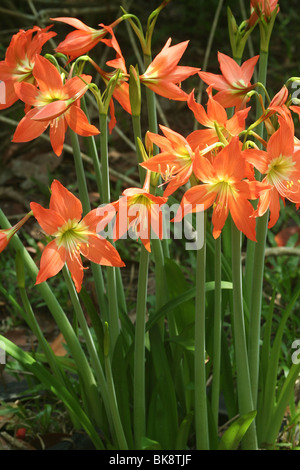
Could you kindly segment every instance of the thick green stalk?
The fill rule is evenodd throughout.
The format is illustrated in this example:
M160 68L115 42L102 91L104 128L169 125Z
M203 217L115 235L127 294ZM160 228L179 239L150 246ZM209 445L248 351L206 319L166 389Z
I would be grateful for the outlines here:
M108 296L109 310L109 327L111 334L111 352L113 352L115 344L120 333L119 309L118 306L118 295L116 287L116 277L115 268L108 266L107 269ZM110 182L109 173L108 150L108 137L107 118L107 114L100 114L100 150L102 174L102 203L106 204L110 202Z
M48 342L45 338L41 329L37 321L33 311L25 288L25 284L19 282L19 277L17 273L19 291L24 309L26 313L26 317L25 319L34 335L36 336L41 347L44 352L45 356L51 370L56 377L62 384L68 388L66 378L63 370L60 366L59 362L56 357ZM74 423L78 420L76 418L73 414L72 418ZM21 256L18 252L17 256Z
M214 340L213 347L213 369L212 392L211 404L213 417L217 430L218 428L219 400L220 398L220 375L221 353L221 339L222 317L221 307L222 301L221 278L221 234L215 241L215 269L214 273L215 279L215 285L214 298L215 302L214 311L214 332L213 336Z
M101 417L99 411L98 403L100 398L93 373L79 342L69 321L57 299L47 283L44 282L36 286L36 287L49 309L58 327L65 339L71 354L76 364L79 376L86 396L88 400L88 410L89 414L98 425L101 426ZM23 245L18 235L14 235L10 242L10 246L21 253L23 257L25 267L34 283L37 277L38 269L35 263ZM10 228L11 226L2 211L0 209L0 225L4 228Z
M72 143L74 161L79 193L81 204L82 202L83 214L85 215L91 210L85 174L78 138L76 133L70 129L71 145Z
M263 282L265 256L266 238L268 227L269 210L264 215L257 220L257 227L256 231L257 243L254 254L254 271L255 275L252 282L252 298L249 322L249 339L248 343L249 359L249 365L252 389L253 403L256 408L258 389L259 368L260 346L260 335L261 313Z
M88 145L88 153L92 160L95 173L96 182L99 194L101 200L102 190L102 184L101 167L98 155L97 148L94 136L87 136L85 139ZM81 98L82 108L86 115L88 116L88 111L85 99L85 97Z
M73 154L78 186L80 199L82 204L83 210L84 215L88 213L91 209L85 175L78 138L77 134L70 129L71 142L73 150ZM93 263L91 263L92 270L95 282L96 293L100 308L101 314L105 316L107 311L107 306L106 304L104 283L103 278L102 269L100 265Z
M196 272L196 288L195 311L195 416L196 444L197 450L209 450L209 436L208 425L207 406L206 383L206 368L205 364L206 358L205 327L206 297L205 293L206 265L206 239L205 234L206 228L206 224L204 224L204 246L197 251Z
M238 399L239 411L241 416L253 410L252 388L251 386L247 350L245 330L243 305L242 282L241 257L241 234L232 220L232 271L233 295L233 311L234 333L235 355L236 364L237 384ZM255 423L253 422L249 428L243 440L243 445L245 450L253 450L257 449L257 441Z
M146 86L146 92L147 108L148 114L149 130L154 133L158 132L157 118L156 97L155 93ZM165 257L169 257L169 248L167 239L163 239L163 240L158 242L161 244L163 250L163 254ZM144 63L146 69L150 65L152 58L148 55L144 55ZM154 143L153 148L153 155L158 154L159 150L157 146Z
M147 87L146 86L146 91L147 109L148 113L149 131L156 133L158 129L157 122L156 100L156 97L154 92ZM149 66L152 60L151 56L145 54L144 57L144 61L145 69ZM158 149L157 146L154 146L153 154L154 154L158 153Z
M101 202L103 195L102 197L103 192L102 187L102 171L96 144L95 141L94 136L87 136L86 140L88 144L89 154L92 159L95 173L96 182ZM126 301L124 291L124 287L122 281L120 269L116 267L116 280L118 288L119 298L121 307L125 313L127 310ZM87 108L86 103L83 96L82 100L83 110L88 117L88 112Z
M253 404L256 408L258 389L259 363L259 347L261 328L261 311L262 297L265 251L268 222L268 212L263 216L257 219L256 228L256 233L257 243L247 240L246 269L245 273L246 299L250 313L249 320L249 342L248 346L250 375L252 387ZM265 87L266 81L268 58L268 52L261 50L260 53L259 72L258 79ZM257 128L257 134L264 138L264 123L262 122ZM257 103L256 118L259 118L262 111L259 103ZM263 104L265 101L265 95L262 89L261 93ZM261 180L261 175L257 173L257 178Z
M112 371L111 366L111 362L109 356L110 343L109 330L108 324L106 322L105 326L104 347L104 357L106 377L108 389L110 406L111 411L112 415L117 443L120 450L128 450L128 447L124 431L119 412Z
M137 449L141 449L141 440L146 434L145 415L146 411L145 406L145 330L146 312L147 290L148 276L149 254L147 250L142 245L141 247L137 296L136 318L135 333L134 368L134 396L133 400L134 426L135 443Z
M66 283L70 296L76 317L79 323L86 346L89 353L90 360L96 377L97 379L107 416L109 422L112 429L111 419L110 398L107 385L102 367L102 365L98 355L96 347L89 328L87 324L86 319L84 314L73 282L72 281L69 271L66 265L63 268L63 272ZM98 405L99 408L99 402Z
M247 249L245 267L245 291L246 299L248 306L250 312L251 308L252 294L253 289L252 280L256 277L256 273L254 270L254 255L256 243L251 240L247 240ZM268 52L262 51L261 49L260 53L259 66L258 77L258 81L265 86L266 82L268 59ZM255 121L261 116L262 111L260 103L257 97L256 106L256 112ZM256 132L259 136L263 137L264 131L264 123L262 122L256 127ZM262 102L265 103L265 94L262 88L261 90ZM260 142L257 142L258 147L261 148L262 146ZM261 176L257 173L257 178L261 180Z
M143 160L139 147L137 140L137 138L142 139L141 131L140 116L132 116L133 129L136 149L137 157L138 168L140 181L142 187L144 182L146 174L146 170L139 165L139 164L143 162Z

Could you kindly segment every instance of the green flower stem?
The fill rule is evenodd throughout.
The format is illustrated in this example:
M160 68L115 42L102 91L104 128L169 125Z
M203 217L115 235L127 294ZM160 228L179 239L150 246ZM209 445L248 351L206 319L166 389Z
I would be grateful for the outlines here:
M96 376L103 401L106 412L111 428L112 429L111 415L110 410L110 397L108 391L107 385L100 360L90 331L85 318L74 284L72 280L68 269L66 265L63 268L63 272L66 283L70 296L75 313L80 326L85 343L88 351L92 366ZM99 407L99 401L98 404Z
M206 368L205 364L206 358L205 329L205 322L206 300L205 292L206 266L206 241L205 237L206 223L204 225L204 240L203 247L197 250L196 273L196 288L195 311L195 418L196 440L196 446L197 450L209 450L209 436L208 425L207 406L206 383Z
M74 161L78 186L79 194L83 209L83 214L86 215L91 209L88 193L87 185L86 180L85 173L82 160L78 137L76 133L70 129L70 134L71 142L73 150Z
M118 305L118 294L116 286L116 277L115 268L108 266L107 269L108 296L109 312L109 321L108 321L111 334L111 353L113 353L114 347L120 332L119 310ZM100 150L102 174L102 203L106 204L110 202L110 182L109 173L108 150L108 137L107 118L107 114L100 114Z
M265 256L266 238L268 227L269 210L262 217L258 218L256 231L257 243L254 254L254 271L255 275L252 282L252 298L249 322L249 339L248 343L249 359L249 365L252 389L252 394L254 407L256 408L258 389L260 346L260 335L261 313L263 282Z
M100 114L100 152L102 175L102 203L107 205L110 201L110 181L109 172L108 149L108 123L107 114Z
M245 271L245 284L246 290L245 294L250 314L249 323L249 366L252 389L253 404L256 408L258 389L259 361L259 350L261 315L261 309L263 282L264 264L268 218L268 211L264 216L257 219L256 228L256 235L257 241L256 243L250 240L247 241L246 266ZM258 81L265 86L266 82L268 59L268 51L260 50ZM256 133L264 138L264 124L262 121L257 127ZM262 111L259 102L257 102L256 115L257 120L260 116ZM262 102L265 103L265 94L262 90ZM256 178L261 180L261 175L257 173Z
M239 411L241 416L253 410L252 388L251 386L246 341L243 306L242 283L241 260L241 234L235 225L231 220L232 248L232 272L233 294L233 312L234 334L235 353L237 382L237 387ZM244 450L253 450L257 449L257 440L255 424L253 421L243 439Z
M264 86L262 87L266 87L267 68L268 66L268 52L266 51L260 50L259 66L258 77L258 82L259 82ZM264 124L262 121L257 127L256 131L259 136L263 137L264 131ZM256 120L259 118L262 113L262 111L259 100L257 98L256 113ZM261 92L260 92L262 99L263 106L265 103L265 93L263 88L261 88Z
M16 270L19 290L21 298L26 315L25 319L29 326L31 330L38 340L38 341L44 352L46 358L51 369L53 373L60 382L66 386L67 383L65 375L58 362L55 355L48 342L45 338L41 329L37 321L31 306L25 287L24 264L22 257L22 254L18 251L16 254Z
M79 376L81 380L88 402L88 414L93 417L98 426L101 426L101 413L99 413L99 405L100 396L97 389L95 379L86 357L71 325L56 297L46 282L36 285L36 287L49 309L58 327L65 339L71 354L76 364ZM14 235L10 242L10 246L21 253L23 257L25 267L34 283L37 277L38 269L35 263L23 245L18 235ZM11 226L2 211L0 209L0 226L4 228L10 228Z
M156 133L157 133L158 129L157 122L156 99L155 93L150 89L146 86L146 95L147 107L148 115L149 127L149 131ZM149 55L144 54L144 60L145 70L149 66L153 58ZM154 156L158 152L158 148L154 144L154 148L153 152Z
M102 185L102 176L101 165L95 141L94 136L85 137L88 143L89 155L92 159L93 163L98 191L100 196L100 200L102 200L102 192L103 194ZM126 301L124 291L124 287L122 281L120 269L116 267L116 280L118 289L120 304L124 312L128 311L127 310ZM85 113L88 117L88 111L84 97L82 99L82 106Z
M166 301L166 292L164 276L164 255L168 257L168 246L165 242L168 240L160 240L153 237L152 244L154 254L155 264L156 294L156 308L159 309ZM147 87L146 88L147 107L149 126L149 131L157 133L157 117L156 108L155 93ZM142 139L140 121L140 116L132 116L133 127L135 139L138 162L142 161L142 160L137 143L137 138ZM147 55L144 55L145 68L147 68L151 61L151 57ZM145 175L140 173L141 184L143 184ZM158 148L156 146L153 150L154 155L158 152Z
M146 174L146 170L142 167L140 165L143 161L143 160L139 147L137 140L138 137L142 142L141 127L140 120L140 116L132 116L133 129L136 149L137 157L138 168L140 181L142 187L144 182Z
M252 293L253 289L252 282L253 278L256 277L256 273L254 271L254 255L256 243L251 240L247 240L247 249L245 267L245 291L246 299L248 306L249 310L251 309ZM266 82L268 59L268 52L261 50L260 53L259 66L258 77L258 81L263 84L264 88L266 86ZM256 133L262 138L264 134L264 122L261 122L256 129ZM262 111L260 103L257 98L256 109L256 116L255 121L257 121L261 115ZM265 104L265 94L263 89L261 93L262 99L262 103ZM256 177L261 180L261 175L257 172ZM259 148L261 148L261 144L258 142L257 144Z
M101 200L102 192L102 182L101 167L98 155L97 148L94 136L89 136L85 138L85 139L88 145L88 153L92 160L95 173L96 182L99 194ZM82 108L86 115L88 116L88 109L86 104L85 97L84 96L81 100Z
M105 325L104 348L104 357L106 377L108 389L110 406L115 432L117 442L120 450L128 450L128 447L122 424L118 408L118 405L115 390L110 358L109 357L109 330L107 322Z
M149 254L147 250L141 245L139 272L138 281L136 314L135 337L134 362L134 396L133 400L134 426L134 432L136 447L137 449L141 449L141 439L146 435L145 414L145 330L146 312L147 290L148 276Z
M83 210L85 216L91 209L85 175L78 138L77 134L70 129L71 142L73 150L74 161L78 185L80 199L82 204ZM101 266L95 263L91 263L92 270L95 282L96 295L98 300L101 313L105 316L107 315L107 308L105 296L105 291L102 270Z
M220 398L220 375L221 353L221 339L222 317L221 306L222 302L221 279L221 234L215 241L215 286L214 297L215 301L214 314L214 332L213 339L214 337L213 352L213 369L212 392L211 404L213 417L217 430L218 428L219 400Z

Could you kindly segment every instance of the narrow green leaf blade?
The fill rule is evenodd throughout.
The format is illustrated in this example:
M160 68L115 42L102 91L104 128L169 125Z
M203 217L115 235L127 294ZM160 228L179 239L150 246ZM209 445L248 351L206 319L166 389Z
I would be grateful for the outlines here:
M240 417L230 425L223 435L219 444L219 450L236 450L238 447L243 437L254 419L256 415L256 409Z

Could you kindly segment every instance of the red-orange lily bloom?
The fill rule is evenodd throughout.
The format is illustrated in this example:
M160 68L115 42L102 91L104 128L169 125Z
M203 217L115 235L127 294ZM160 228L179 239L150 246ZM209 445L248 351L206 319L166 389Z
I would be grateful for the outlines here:
M141 166L153 172L160 174L164 180L166 185L168 184L164 192L164 196L167 197L176 191L181 186L187 183L193 171L193 164L195 157L195 153L192 149L187 139L178 133L164 126L160 125L160 128L165 136L149 132L147 133L147 137L152 143L157 145L161 149L161 153L158 154L141 163Z
M244 152L245 158L259 170L261 174L266 175L262 181L272 186L269 190L260 195L259 203L255 215L262 216L269 208L270 212L269 228L273 227L279 218L280 208L280 199L284 200L287 199L297 205L300 203L300 150L295 151L294 136L294 131L292 121L279 116L280 127L270 138L268 142L266 151L251 149Z
M244 108L249 99L246 94L256 86L250 83L259 55L247 60L239 67L235 60L226 55L219 52L218 55L218 60L222 74L220 75L207 72L199 72L199 75L206 84L210 85L219 92L213 97L226 108L234 106L238 109Z
M99 130L94 126L89 123L86 116L79 106L79 100L87 90L87 85L91 80L91 76L83 75L69 79L64 84L61 76L55 66L42 56L36 57L33 73L39 88L29 83L24 82L16 84L16 91L20 99L34 108L27 112L18 125L13 137L13 142L27 142L32 140L39 136L50 126L50 136L51 144L56 155L59 156L62 152L66 131L68 126L76 133L83 136L87 136L99 134Z
M199 68L177 65L187 47L189 41L185 41L170 47L171 41L170 37L161 51L154 59L143 74L140 77L139 81L159 95L173 100L186 101L187 95L178 85L183 81L200 70Z
M70 56L70 61L80 56L85 54L97 45L106 35L108 31L105 26L98 30L88 26L80 20L76 18L64 17L58 17L56 18L52 18L52 20L59 21L73 26L76 30L69 33L64 40L57 46L56 51ZM115 27L122 20L122 16L110 25L111 28ZM103 26L101 23L99 26Z
M70 192L58 181L54 180L51 186L51 193L49 209L43 208L40 204L33 202L30 205L33 214L45 233L55 238L45 247L42 253L40 264L40 269L36 280L36 284L41 283L54 276L61 270L66 262L78 293L81 289L83 278L83 266L81 256L82 255L92 262L107 266L117 266L122 267L124 264L117 251L112 244L97 234L97 226L101 220L97 209L91 210L82 220L82 205L79 199Z
M196 119L201 125L208 129L200 129L193 132L188 136L188 141L194 150L198 146L212 145L213 143L218 142L220 138L219 133L221 133L224 138L229 141L232 137L237 135L245 129L245 121L248 115L250 108L247 108L236 112L229 120L225 109L212 95L212 86L208 86L207 91L208 95L207 110L200 104L195 101L193 90L188 97L187 103L189 107L193 112Z
M114 241L123 237L130 230L132 234L131 238L140 239L147 251L151 252L151 229L157 238L163 238L163 215L161 208L167 201L167 197L155 196L150 193L150 173L148 170L143 188L129 188L123 191L122 196L116 201L104 207L104 213L107 209L108 214L112 215L116 214L114 225Z
M42 29L36 26L27 31L21 30L13 36L9 45L6 51L5 60L0 62L0 78L5 84L5 103L0 103L0 109L4 109L13 105L19 98L15 91L15 84L23 81L31 83L36 82L32 73L36 56L40 54L43 46L48 40L57 34L54 32L48 31L51 26Z
M246 164L241 152L238 137L235 137L213 158L212 162L208 159L200 155L197 156L194 163L193 170L196 176L203 184L196 185L186 191L182 199L181 204L181 209L187 204L187 209L178 211L178 215L175 216L174 221L179 221L183 214L187 214L188 210L194 212L201 210L205 210L213 206L212 222L213 226L213 234L214 238L218 238L222 230L229 213L229 211L237 228L241 231L251 240L256 241L255 227L256 223L252 216L254 211L253 206L248 199L256 199L261 191L265 189L265 185L259 182L246 180L247 171Z

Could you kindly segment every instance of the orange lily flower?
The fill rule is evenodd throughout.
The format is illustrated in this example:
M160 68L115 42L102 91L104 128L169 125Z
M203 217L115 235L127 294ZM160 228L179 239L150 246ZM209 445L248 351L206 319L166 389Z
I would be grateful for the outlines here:
M204 146L212 144L219 141L219 132L223 135L225 139L229 141L232 137L237 135L245 129L245 121L248 115L250 108L238 111L237 111L229 120L225 109L212 95L212 85L207 88L208 97L207 110L205 111L204 107L195 101L193 90L188 97L187 103L189 107L193 112L196 119L201 125L207 128L194 131L188 136L187 140L193 149L200 145Z
M122 196L116 201L104 207L104 212L107 208L108 214L114 215L116 211L116 216L114 228L114 241L120 239L130 230L136 238L141 240L147 251L151 252L150 244L151 234L151 228L159 239L163 238L162 221L162 213L160 209L167 201L166 197L155 196L150 193L150 173L148 170L143 187L144 188L129 188L123 191Z
M80 20L76 18L64 17L58 17L56 18L52 18L51 20L59 21L73 26L76 30L71 32L66 36L65 40L60 43L55 50L66 55L70 56L70 61L80 56L85 54L97 45L106 35L108 31L105 26L101 24L98 26L104 26L98 30L90 27L85 24ZM122 21L123 17L121 17L109 26L112 28Z
M36 26L27 31L21 30L13 36L9 45L6 51L5 60L0 62L0 78L5 84L5 90L6 96L5 103L0 104L0 109L4 109L10 107L18 100L18 96L15 91L15 84L23 81L31 83L36 82L32 73L36 56L40 54L43 46L50 38L56 36L56 32L49 32L50 26L43 29Z
M245 158L259 170L261 174L266 175L262 181L272 186L269 190L261 194L258 206L254 216L262 216L269 208L270 212L269 228L273 227L278 220L280 209L280 199L284 200L287 199L297 205L300 203L300 151L295 151L294 136L294 131L292 121L288 121L279 115L280 128L269 138L266 151L251 149L244 151Z
M37 56L36 59L33 74L39 88L29 83L24 82L16 84L16 91L20 99L30 106L34 106L34 108L27 112L18 125L13 138L13 142L27 142L32 140L39 136L50 126L50 136L51 144L56 155L60 156L62 152L65 137L65 133L68 126L76 133L83 136L87 136L99 134L98 129L89 123L86 116L79 106L79 100L87 90L87 86L85 82L89 83L91 80L91 76L83 75L69 79L64 84L61 76L55 66L42 56Z
M150 132L147 133L147 139L154 144L156 144L162 151L158 154L141 163L141 166L153 172L159 173L168 185L164 192L164 196L167 197L176 191L181 186L187 183L193 171L193 163L195 158L195 154L188 141L178 133L164 126L160 125L160 128L165 136L163 136Z
M154 59L148 67L144 74L140 75L140 81L149 88L159 95L173 100L186 101L187 95L178 85L183 81L200 70L199 68L177 65L188 45L189 41L182 42L174 46L170 46L171 42L171 38L169 38L161 51Z
M9 242L13 236L24 224L33 214L31 210L26 216L25 216L15 225L8 229L4 229L0 230L0 253L6 248Z
M81 221L82 213L82 205L79 199L70 192L58 181L54 180L51 186L51 193L49 209L45 209L39 203L31 202L30 206L34 216L46 234L55 238L45 247L42 253L40 264L40 269L36 280L36 284L41 283L54 276L61 270L66 262L69 269L77 291L78 293L81 289L83 278L83 266L81 256L82 255L92 262L107 266L117 266L122 267L124 264L115 248L106 240L97 234L97 226L101 219L98 214L98 209L91 210Z
M212 221L214 238L218 238L221 232L229 213L238 229L244 233L251 240L256 241L256 235L255 231L256 223L253 217L254 208L248 199L256 199L261 191L265 190L266 186L259 182L246 180L247 173L247 168L240 149L240 143L238 137L234 137L214 158L211 163L208 159L199 154L195 159L193 170L196 176L203 184L196 185L186 191L182 199L181 204L181 208L188 204L188 210L195 212L213 207ZM184 211L180 210L173 220L176 222L182 218L182 214L188 214L186 207Z
M235 60L226 55L219 52L218 55L218 60L222 74L220 75L207 72L199 72L200 78L219 92L213 98L223 105L225 108L234 106L238 109L243 109L249 100L246 94L256 86L251 84L250 81L252 77L254 70L256 64L259 56L256 56L247 60L240 66L236 62Z

